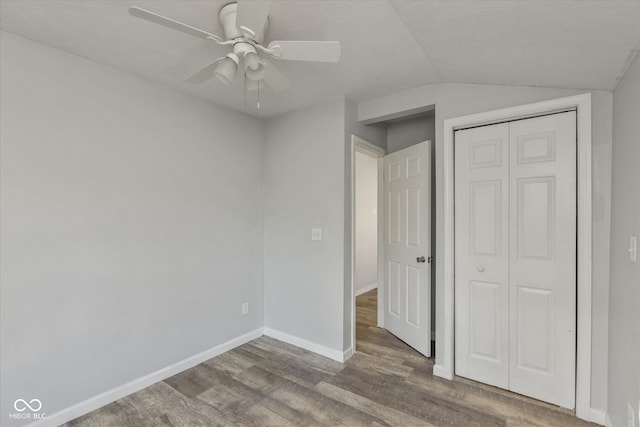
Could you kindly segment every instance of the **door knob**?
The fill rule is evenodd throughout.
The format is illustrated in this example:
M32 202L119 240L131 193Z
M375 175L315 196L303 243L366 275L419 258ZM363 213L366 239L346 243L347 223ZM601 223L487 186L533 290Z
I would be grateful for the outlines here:
M425 263L426 261L425 257L423 256L416 258L416 261L419 263Z
M484 272L485 270L485 268L481 266L479 266L475 269L479 272Z

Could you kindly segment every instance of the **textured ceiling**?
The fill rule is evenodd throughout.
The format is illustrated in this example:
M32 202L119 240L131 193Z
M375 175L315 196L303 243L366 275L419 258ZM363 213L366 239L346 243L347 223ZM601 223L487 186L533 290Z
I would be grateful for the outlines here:
M357 100L375 97L430 83L446 82L558 87L612 90L640 46L640 1L426 1L391 0L387 1L275 1L270 13L271 28L265 39L318 40L340 40L342 47L342 58L339 64L284 62L275 63L293 84L289 89L276 93L267 88L261 90L261 111L255 109L255 92L248 93L246 111L241 78L230 88L213 79L204 85L190 85L183 82L190 75L226 52L226 48L129 16L127 9L135 5L217 34L222 34L216 12L229 1L213 0L203 1L0 0L0 27L7 31L191 93L227 107L262 117L271 116L345 95Z

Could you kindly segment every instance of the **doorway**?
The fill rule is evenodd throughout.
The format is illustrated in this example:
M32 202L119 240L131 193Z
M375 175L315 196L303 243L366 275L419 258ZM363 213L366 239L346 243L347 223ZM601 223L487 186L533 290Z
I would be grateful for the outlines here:
M388 155L381 149L353 136L352 141L352 269L352 342L356 351L361 337L356 331L366 331L375 326L391 333L426 357L432 357L434 346L432 330L433 323L431 274L433 270L432 256L433 194L431 188L433 181L433 144L429 141L409 143L402 147L395 146L394 152ZM397 127L406 139L413 139L423 131L405 132L419 123L415 120L401 123ZM384 198L395 197L396 204L392 204ZM422 126L429 121L421 117ZM388 183L383 180L386 174L390 178ZM367 324L362 324L362 315ZM385 240L384 235L392 238Z
M354 275L353 279L356 309L356 339L355 343L357 347L371 326L377 326L377 302L379 278L378 273L378 157L369 151L356 147L354 163L354 203L353 207L355 220L354 225Z
M368 300L366 311L367 322L377 326L381 326L380 317L377 301L377 288L382 276L381 265L381 245L383 232L379 214L382 210L382 160L386 151L352 134L351 143L351 269L351 340L354 353L357 349L357 334L358 324L356 315L358 308L356 302L357 297L360 302Z

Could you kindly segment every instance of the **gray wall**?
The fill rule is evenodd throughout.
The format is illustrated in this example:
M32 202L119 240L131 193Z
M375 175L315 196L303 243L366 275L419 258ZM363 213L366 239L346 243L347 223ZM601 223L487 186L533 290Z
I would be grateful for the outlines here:
M387 123L387 145L388 153L392 153L427 140L435 141L435 111L433 110L414 117L403 119L397 119Z
M0 97L0 167L1 331L2 425L6 425L14 400L39 398L48 415L263 326L261 175L263 126L261 122L72 55L1 32ZM241 303L250 303L250 314L241 317ZM341 127L336 137L342 141Z
M637 426L640 398L640 263L632 263L628 258L629 238L632 234L640 238L640 56L637 56L624 77L617 86L613 96L613 156L611 234L611 263L609 339L609 380L608 415L613 426L627 426L627 402L634 407Z
M397 116L404 111L418 111L435 105L436 129L435 145L436 179L436 224L442 224L444 215L443 194L444 184L443 155L443 120L475 113L536 102L588 92L580 90L557 89L534 87L518 87L483 85L436 84L421 87L378 98L360 102L358 106L358 119L366 123L375 122ZM592 327L592 408L602 411L606 410L608 311L609 239L609 217L610 183L611 165L609 159L611 143L612 93L603 91L592 91L592 134L594 159L593 196L593 300L592 313L594 321ZM443 261L442 257L444 229L437 226L436 235L436 333L439 338L443 332ZM436 361L443 356L441 347L436 348Z
M358 120L358 103L348 98L345 98L345 115L344 119L345 141L345 149L350 151L351 135L355 135L366 141L387 151L387 123L364 124Z
M264 161L264 243L265 326L341 352L343 343L344 200L344 99L292 113L269 120L266 124L266 137ZM311 228L323 228L324 241L311 241Z
M382 148L386 144L386 125L366 126L356 122L357 104L347 99L340 100L274 118L266 121L266 139L264 153L264 243L265 327L303 339L341 353L351 347L351 182L350 146L352 133ZM323 228L324 241L311 241L311 228Z

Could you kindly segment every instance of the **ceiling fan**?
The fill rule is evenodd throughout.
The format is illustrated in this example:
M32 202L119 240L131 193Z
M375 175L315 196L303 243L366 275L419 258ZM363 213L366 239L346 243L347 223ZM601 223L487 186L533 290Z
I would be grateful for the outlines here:
M220 9L218 16L224 31L224 37L202 30L158 14L136 7L131 7L128 12L136 17L201 38L215 42L219 45L232 47L232 51L214 61L187 79L187 83L204 83L214 77L226 85L232 85L242 61L247 91L261 88L264 82L275 90L282 90L289 86L288 80L266 57L282 60L329 62L339 62L341 50L339 41L272 41L266 46L262 45L269 26L268 14L272 2L267 0L254 1L241 0L226 5Z

